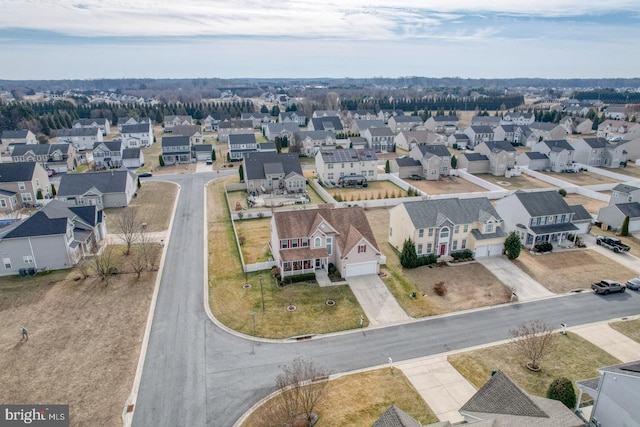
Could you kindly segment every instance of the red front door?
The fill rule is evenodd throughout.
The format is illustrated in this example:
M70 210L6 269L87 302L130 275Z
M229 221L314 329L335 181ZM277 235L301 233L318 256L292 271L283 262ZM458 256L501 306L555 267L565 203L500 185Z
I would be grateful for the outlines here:
M446 250L446 246L445 244L441 244L440 247L440 253L439 255L441 256L445 255Z

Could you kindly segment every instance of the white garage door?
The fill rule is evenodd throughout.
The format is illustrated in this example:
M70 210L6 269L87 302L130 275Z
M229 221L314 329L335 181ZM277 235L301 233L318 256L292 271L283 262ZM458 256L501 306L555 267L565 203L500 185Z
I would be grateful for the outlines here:
M377 274L377 261L373 261L369 262L352 264L347 264L346 268L345 277L349 277L362 275L373 274Z
M476 250L475 257L477 258L481 257L494 256L502 255L503 248L503 244L494 244L492 245L488 245L476 246Z

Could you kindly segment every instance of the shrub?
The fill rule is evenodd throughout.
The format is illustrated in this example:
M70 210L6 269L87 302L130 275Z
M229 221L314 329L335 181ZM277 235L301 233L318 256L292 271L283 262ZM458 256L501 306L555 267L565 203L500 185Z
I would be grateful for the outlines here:
M563 197L565 197L567 195L567 191L564 189L562 188L558 190L558 193Z
M518 258L522 247L520 238L516 232L512 230L509 234L505 240L504 247L505 252L508 258L508 259L512 260Z
M403 268L414 268L419 265L419 261L417 256L415 244L411 239L406 239L403 244L402 251L400 255L400 262Z
M548 388L546 397L550 399L556 400L561 402L570 409L574 410L577 400L574 388L572 383L569 379L562 377L563 378L558 378L553 381Z
M329 274L334 275L336 272L336 268L334 264L333 263L329 263L328 266L328 270Z
M291 276L287 276L284 280L284 284L289 284L302 282L311 281L316 279L316 277L315 273L307 273L298 275Z
M444 296L446 295L448 291L443 281L434 284L434 290L438 296Z
M547 242L543 242L535 245L534 248L536 252L551 252L553 248L553 246L551 243Z
M473 258L473 254L471 250L467 249L463 249L465 250L455 251L457 252L452 252L451 255L454 259L455 260L459 260L464 259Z
M437 256L434 254L428 254L430 255L423 256L418 258L418 265L420 266L433 264L437 262Z

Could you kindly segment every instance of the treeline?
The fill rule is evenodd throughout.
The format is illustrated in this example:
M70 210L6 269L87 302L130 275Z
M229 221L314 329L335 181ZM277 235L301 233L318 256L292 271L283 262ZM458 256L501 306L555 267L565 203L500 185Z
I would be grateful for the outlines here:
M632 104L640 103L640 92L630 92L628 91L620 92L613 89L603 89L601 90L578 91L573 94L573 98L580 100L599 100L606 104L623 104L634 103Z
M400 99L392 99L388 98L376 99L370 98L348 99L342 99L341 104L342 108L349 110L374 110L376 113L382 109L392 109L401 110L406 112L448 110L464 111L483 110L504 110L513 109L520 106L524 103L524 95L514 94L512 95L468 97L459 97L449 96L420 98Z
M190 115L196 120L204 120L208 115L217 114L225 114L237 119L244 112L254 112L254 104L248 100L230 102L208 103L165 104L161 105L121 104L102 103L94 104L79 104L66 100L57 100L52 102L30 103L13 103L0 105L0 131L19 129L28 129L37 135L43 135L49 137L55 136L55 129L71 128L74 120L86 118L106 118L115 126L119 117L149 117L158 123L163 121L165 115Z

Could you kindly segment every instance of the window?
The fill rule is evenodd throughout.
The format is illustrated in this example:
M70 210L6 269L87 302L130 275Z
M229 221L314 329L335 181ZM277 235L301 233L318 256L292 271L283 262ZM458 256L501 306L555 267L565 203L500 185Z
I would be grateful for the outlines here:
M632 202L633 200L633 198L630 194L627 198L628 203L629 202Z
M326 249L328 254L331 255L332 253L332 237L326 237Z
M316 237L314 240L314 247L320 247L321 245L321 239L320 237Z
M21 195L23 202L30 202L34 199L32 199L32 195L29 193L22 193Z
M33 257L29 255L25 256L23 256L23 262L26 264L30 264L34 263Z
M430 228L428 230L428 235L429 237L433 237L433 230L434 229Z
M5 269L11 269L12 267L10 258L3 258L3 262Z
M441 239L446 238L448 238L450 233L450 229L448 227L444 227L440 230L440 234L439 235Z
M455 250L453 251L457 250L458 242L457 240L454 240L452 246L452 250Z
M427 253L432 253L432 243L428 243L427 246L426 254Z
M26 188L26 186L24 182L19 182L18 185L19 190L25 190Z
M465 224L463 227L463 232L466 233L468 232L468 228L469 228L468 224Z
M617 197L619 196L619 192L617 191L613 191L612 193L612 197Z
M462 239L461 244L461 249L466 249L466 245L467 241L466 239Z
M417 250L417 254L419 255L422 254L423 246L423 244L418 244Z
M308 238L304 237L306 238L302 238L302 242L301 246L304 247L308 247L309 245Z
M488 222L486 227L487 233L492 233L494 229L494 224L492 222Z
M2 199L0 199L0 207L4 207L3 208L7 207L7 205L6 200Z
M365 253L366 251L366 244L360 244L358 247L358 253Z
M420 238L424 237L424 229L419 229L418 237Z
M292 239L291 242L291 247L294 248L298 248L299 244L299 240L297 239Z
M459 232L459 225L456 225L454 228L454 234L458 234Z
M289 248L288 247L288 240L281 240L280 243L280 248L283 249Z

